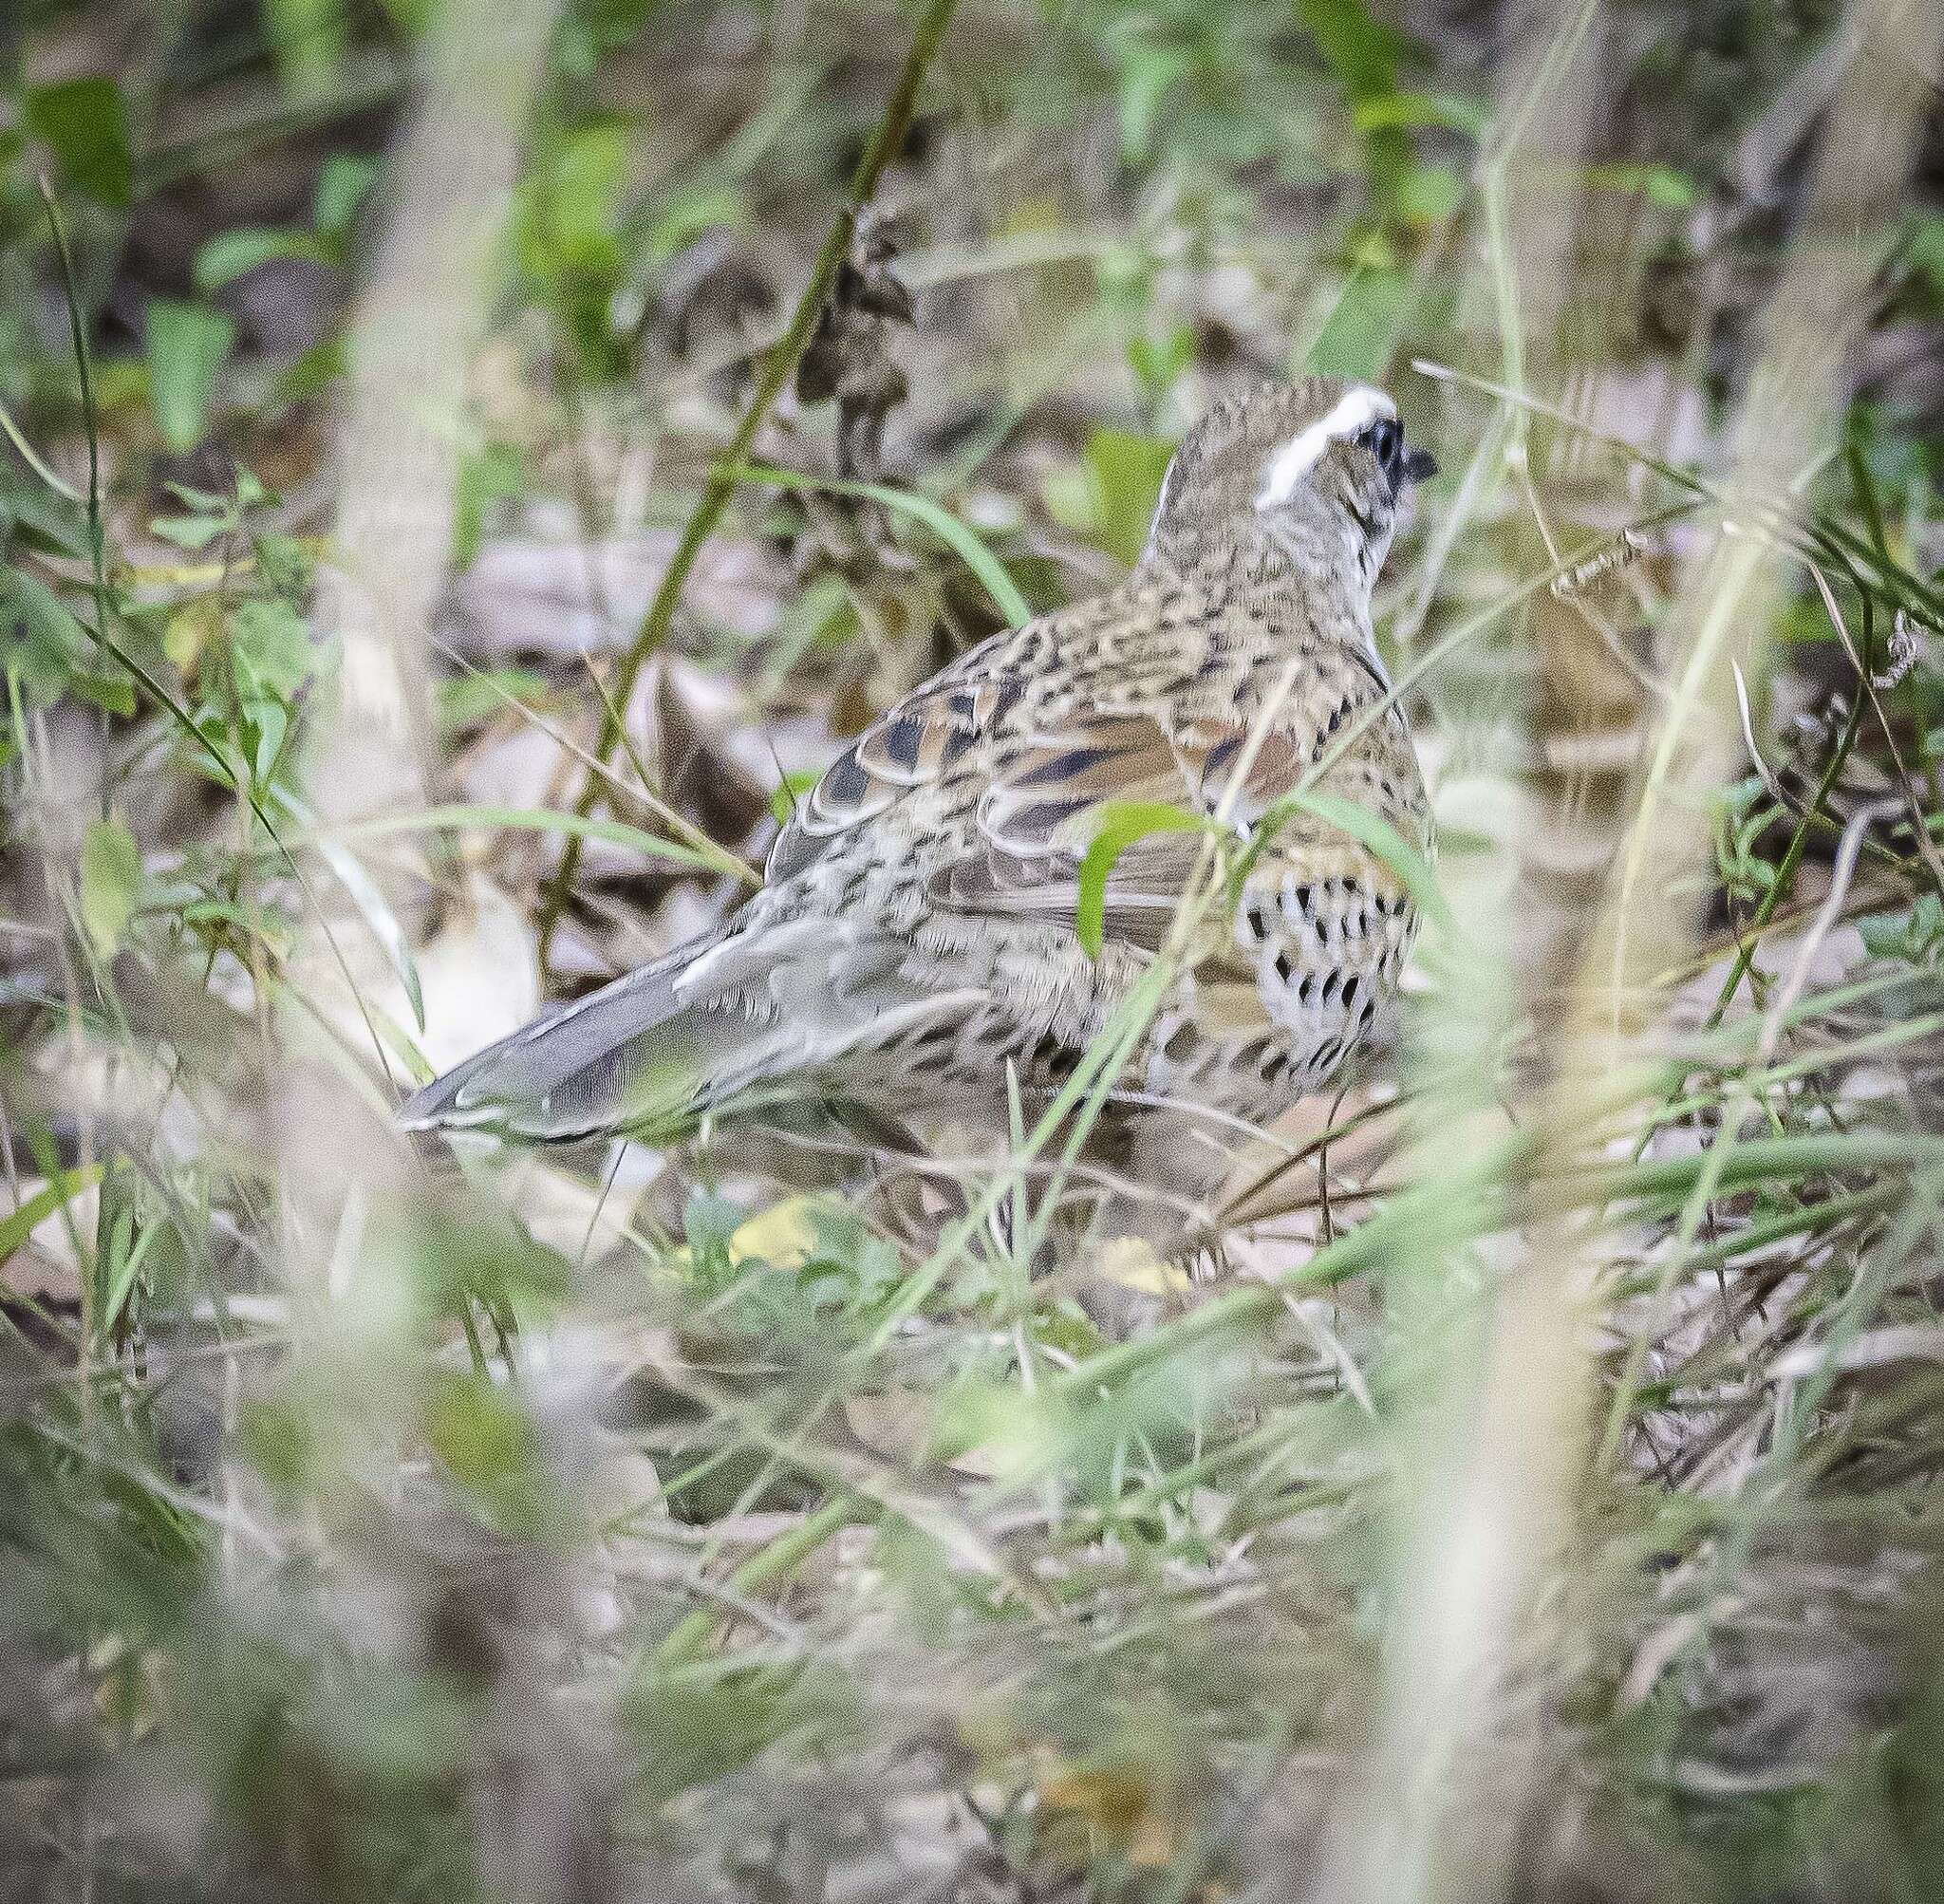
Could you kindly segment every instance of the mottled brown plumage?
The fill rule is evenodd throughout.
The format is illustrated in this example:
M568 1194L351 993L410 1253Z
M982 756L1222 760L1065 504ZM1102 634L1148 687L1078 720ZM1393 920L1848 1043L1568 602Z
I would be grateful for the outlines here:
M1080 863L1109 801L1163 801L1219 817L1242 843L1270 804L1303 782L1379 816L1413 846L1429 845L1423 789L1408 729L1374 654L1368 605L1402 489L1430 460L1406 450L1387 397L1315 379L1224 401L1190 433L1168 473L1146 555L1121 587L985 642L894 707L832 766L774 846L766 883L729 925L491 1047L419 1094L402 1113L408 1127L483 1126L543 1140L619 1129L668 1133L702 1113L757 1109L780 1095L840 1098L888 1111L1000 1109L1009 1059L1028 1092L1060 1083L1151 963L1205 845L1197 832L1153 832L1124 850L1107 886L1103 949L1090 959L1075 929ZM1223 905L1203 915L1181 974L1121 1079L1131 1097L1175 1097L1262 1119L1326 1082L1388 1005L1414 927L1408 893L1391 867L1338 829L1299 812L1256 859L1232 917Z

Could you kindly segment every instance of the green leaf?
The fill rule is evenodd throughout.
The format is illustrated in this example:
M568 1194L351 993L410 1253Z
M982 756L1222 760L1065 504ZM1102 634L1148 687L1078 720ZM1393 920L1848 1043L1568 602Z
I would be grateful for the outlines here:
M196 253L193 273L196 288L206 295L229 285L263 264L280 258L303 258L325 263L332 262L325 246L309 232L244 226L216 234L204 243Z
M668 198L658 204L657 215L642 240L642 255L655 265L665 265L685 246L713 230L745 228L750 222L745 196L740 186L731 181L703 177L673 189Z
M0 567L0 667L20 679L28 694L36 700L52 700L65 690L70 671L85 647L85 638L79 621L46 585L15 569Z
M434 1381L424 1408L425 1441L455 1482L465 1490L492 1524L516 1535L535 1540L563 1526L569 1498L551 1483L542 1436L515 1392L477 1377L442 1374Z
M342 68L349 46L348 10L335 0L262 0L267 40L284 92L290 100L310 103L325 102L342 89Z
M1364 97L1357 102L1353 111L1353 123L1359 133L1367 134L1385 129L1436 126L1482 139L1491 121L1490 107L1459 95L1400 92Z
M84 835L80 863L80 911L84 930L99 955L106 959L117 949L138 905L141 872L140 851L124 823L113 817L92 823Z
M1127 344L1128 360L1150 398L1162 398L1194 361L1197 341L1192 327L1185 323L1175 325L1162 336L1137 336Z
M1204 817L1167 802L1109 802L1100 809L1099 825L1081 861L1075 922L1080 943L1091 959L1098 959L1103 946L1106 886L1121 854L1139 840L1158 832L1200 831L1206 823Z
M1358 131L1363 142L1363 172L1375 201L1388 209L1393 204L1397 185L1410 161L1410 147L1403 127L1412 107L1394 107L1397 67L1411 44L1402 35L1376 22L1360 0L1298 0L1297 12L1344 88L1358 121Z
M133 196L133 160L126 108L119 88L106 78L82 78L30 89L25 97L24 117L30 131L51 147L75 187L111 207L125 207Z
M525 480L522 458L517 445L490 440L461 458L455 487L455 513L453 568L461 570L468 569L477 557L492 504L519 496Z
M379 0L383 10L400 30L408 37L416 38L429 28L439 10L439 0Z
M102 1265L111 1272L101 1297L95 1323L97 1335L105 1340L114 1334L135 1287L137 1278L158 1241L169 1233L152 1223L128 1241L111 1258L104 1255Z
M84 560L89 556L90 545L81 500L56 492L49 494L29 485L9 486L0 496L0 527L21 539L28 546Z
M1926 964L1944 945L1944 904L1935 893L1921 893L1908 911L1874 915L1858 921L1858 928L1865 947L1872 957L1901 960L1912 964Z
M320 173L314 197L313 219L319 233L339 235L346 232L381 170L381 162L373 158L338 153L327 160Z
M281 700L259 699L248 702L242 732L254 780L260 785L272 780L290 731L289 707Z
M797 770L784 774L781 783L771 793L770 803L773 813L779 825L787 825L794 817L800 797L813 790L821 776L815 770Z
M1702 188L1694 178L1669 166L1656 164L1612 164L1588 167L1583 175L1588 188L1640 196L1656 208L1673 212L1691 210L1700 199Z
M827 492L868 498L921 523L945 541L974 573L1012 627L1018 628L1033 618L1031 609L998 557L971 529L929 497L890 486L825 477L761 465L746 465L737 472L737 479L764 481L789 490Z
M1351 97L1359 103L1394 90L1397 63L1407 42L1393 30L1378 24L1359 0L1298 0L1296 12Z
M203 439L216 379L235 342L236 329L234 319L206 306L158 300L148 309L148 355L151 378L151 399L159 434L168 449L185 455Z
M226 497L220 493L172 480L163 482L163 489L190 511L201 513L222 513L226 505Z
M49 1215L100 1180L103 1168L98 1163L55 1174L42 1187L0 1221L0 1261L5 1261L26 1241L33 1229Z
M1098 539L1111 553L1131 568L1139 560L1174 446L1164 439L1112 428L1094 431L1086 447L1085 459Z
M311 677L319 652L304 618L285 601L259 598L239 605L233 618L233 649L238 683L249 697L286 700L295 696Z
M631 140L626 126L606 121L586 126L573 133L528 182L522 237L524 262L536 278L546 281L566 271L607 278L619 263L615 233L630 167Z
M1168 91L1193 67L1190 54L1182 48L1138 44L1131 47L1121 76L1120 121L1122 160L1131 166L1142 162L1150 154L1162 104Z
M191 553L200 552L222 533L228 525L223 517L200 514L153 518L149 525L152 533Z
M138 703L133 682L125 675L98 668L79 668L70 675L68 685L75 694L118 718L132 718L137 709Z
M1308 367L1313 373L1366 381L1380 376L1393 350L1411 292L1410 276L1399 271L1362 269L1349 279L1308 357Z
M312 551L301 539L267 531L251 538L264 588L293 607L307 600L317 567Z
M1931 215L1915 218L1906 252L1907 261L1912 271L1925 279L1934 297L1944 301L1944 215Z
M1455 169L1441 164L1411 167L1399 181L1394 205L1399 217L1418 224L1440 225L1454 216L1463 203L1467 184Z
M730 1267L729 1249L735 1233L751 1214L739 1204L699 1187L691 1191L682 1213L683 1235L699 1263L707 1259L726 1271Z

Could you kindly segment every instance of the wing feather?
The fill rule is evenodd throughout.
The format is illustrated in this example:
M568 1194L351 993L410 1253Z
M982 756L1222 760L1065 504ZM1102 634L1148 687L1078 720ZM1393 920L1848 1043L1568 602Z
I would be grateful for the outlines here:
M963 912L1072 920L1078 901L1080 867L1106 808L1117 802L1165 803L1225 820L1244 835L1271 805L1299 784L1328 735L1313 734L1314 711L1298 709L1255 732L1257 709L1178 717L1158 703L1146 709L1102 695L1040 725L1020 722L1028 678L990 644L889 711L832 764L778 838L769 862L770 880L787 879L813 865L835 840L873 824L901 799L962 774L984 776L964 791L977 827L965 852L931 876L934 902ZM1130 844L1116 863L1105 894L1105 934L1148 950L1159 946L1203 848L1195 833L1161 831ZM1342 837L1321 821L1297 816L1279 834L1276 858ZM1363 697L1353 691L1328 726L1333 733Z
M836 838L874 819L911 789L934 783L962 765L979 740L1010 714L1025 689L1017 677L967 671L975 651L957 670L904 700L862 735L826 772L777 838L768 861L767 877L772 883L793 876L813 863Z
M1250 748L1246 721L1204 719L1165 727L1158 718L1109 710L1068 722L1058 732L1031 737L1008 756L979 800L980 850L957 861L934 884L935 897L961 909L1074 918L1079 900L1079 868L1107 808L1117 802L1159 803L1211 816L1224 812L1241 831L1299 781L1305 763L1290 735L1273 727ZM1117 858L1104 894L1104 934L1150 951L1159 947L1203 849L1199 833L1162 831L1137 838ZM1231 800L1229 782L1239 768L1244 776Z

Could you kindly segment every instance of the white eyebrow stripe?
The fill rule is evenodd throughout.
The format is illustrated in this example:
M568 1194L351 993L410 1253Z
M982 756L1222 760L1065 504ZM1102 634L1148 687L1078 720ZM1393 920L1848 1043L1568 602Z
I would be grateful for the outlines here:
M1270 461L1255 505L1258 511L1278 507L1290 499L1304 476L1318 460L1331 441L1353 437L1380 418L1396 418L1395 402L1384 392L1368 385L1356 385L1347 390L1331 411L1285 443Z

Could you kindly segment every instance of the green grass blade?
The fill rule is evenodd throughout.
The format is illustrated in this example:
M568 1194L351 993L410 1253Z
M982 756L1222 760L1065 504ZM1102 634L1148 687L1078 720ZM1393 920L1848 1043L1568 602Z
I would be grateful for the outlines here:
M1017 629L1032 619L1032 610L1000 559L974 531L930 497L888 485L815 476L764 465L742 465L737 479L767 482L789 490L823 492L870 500L919 522L946 543L975 574L1011 626Z
M606 842L699 870L715 872L722 869L706 855L618 821L581 815L554 809L526 809L469 803L448 803L407 813L378 816L332 828L330 835L338 840L377 837L424 831L466 829L555 831ZM321 845L323 834L314 832L291 838L290 846Z
M103 1166L94 1164L58 1173L4 1218L0 1218L0 1261L6 1260L25 1242L34 1228L46 1218L101 1180Z

